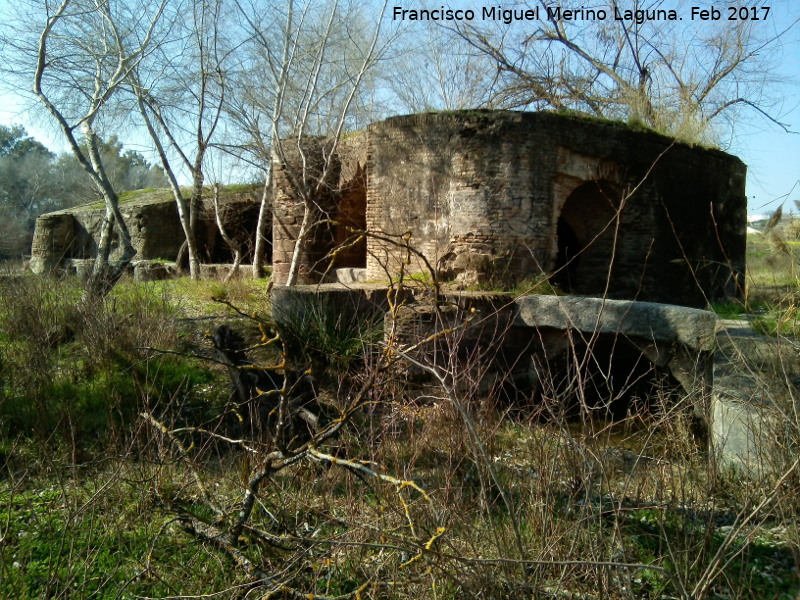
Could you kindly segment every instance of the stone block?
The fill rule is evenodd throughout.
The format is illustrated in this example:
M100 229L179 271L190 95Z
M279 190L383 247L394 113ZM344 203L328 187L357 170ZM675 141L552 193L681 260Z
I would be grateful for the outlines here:
M712 435L713 450L720 465L757 476L767 472L784 470L794 458L794 449L800 439L800 423L797 418L797 400L800 396L800 350L792 340L774 338L756 334L746 321L724 320L717 335L717 348L714 364L714 383L711 397Z
M348 284L361 283L367 281L367 272L366 268L339 268L335 270L336 279L339 283Z
M660 342L678 342L690 349L712 352L716 343L717 317L713 312L668 304L569 296L530 295L518 298L515 302L517 309L516 324L535 328L571 329L588 332L615 334Z
M140 282L170 279L176 277L178 273L177 265L173 262L167 262L142 260L133 262L133 273L135 281Z

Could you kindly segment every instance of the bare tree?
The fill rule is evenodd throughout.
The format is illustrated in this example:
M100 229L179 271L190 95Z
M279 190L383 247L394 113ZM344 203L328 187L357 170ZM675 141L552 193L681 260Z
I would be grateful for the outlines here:
M276 130L279 113L286 87L290 52L293 48L293 40L289 32L293 29L295 7L293 1L287 4L284 24L273 22L269 26L248 17L252 14L259 14L259 8L254 2L246 3L242 0L236 4L251 33L251 42L248 46L248 55L237 74L235 86L240 91L229 100L227 110L244 134L245 141L238 147L251 156L251 162L261 168L264 174L264 184L256 226L252 268L252 278L261 278L266 266L267 224L272 214L271 200L273 151L271 144L277 135ZM275 48L280 48L280 55L275 57ZM277 28L282 35L271 35Z
M401 114L434 110L459 110L494 106L492 92L497 68L489 56L479 51L461 36L437 23L416 26L406 31L393 53L391 69L383 68L381 75L395 100L391 103L392 112Z
M188 5L181 3L174 7L170 41L151 56L152 60L131 71L128 78L129 88L135 96L139 113L157 151L170 183L184 234L191 278L200 278L200 251L197 241L197 218L202 204L204 179L204 161L218 128L226 95L226 82L223 64L229 54L221 30L223 3L219 0L202 0ZM187 201L178 183L175 166L169 156L170 149L178 162L192 177L191 197ZM191 20L186 21L183 7L191 12Z
M144 0L133 5L125 2L78 0L62 0L57 3L48 0L37 5L35 15L39 24L36 42L27 44L24 39L14 48L16 60L20 62L20 72L31 72L34 95L56 121L72 152L104 199L106 211L94 266L87 288L88 295L102 295L107 292L136 253L119 207L119 197L107 173L100 151L100 141L97 131L98 120L107 115L123 82L154 44L153 33L162 15L166 0ZM113 230L116 225L122 248L120 259L112 270L109 260L111 252Z
M499 106L575 110L601 117L629 119L681 137L696 139L709 136L709 128L726 117L734 118L738 109L749 108L781 126L769 110L777 103L767 95L776 65L775 54L785 33L770 26L768 6L751 7L759 20L727 20L727 13L718 20L677 20L692 9L684 1L668 7L660 2L640 0L617 0L604 7L590 7L594 15L573 20L564 18L565 11L586 11L579 2L565 2L555 6L545 2L525 2L514 8L540 11L535 29L496 21L487 26L465 25L457 30L474 48L492 59L500 73L492 100Z
M268 152L272 165L281 165L293 194L305 208L291 263L287 286L296 282L305 239L313 229L323 213L317 201L330 182L334 166L333 160L343 132L354 125L355 108L363 106L363 90L371 71L384 52L389 39L383 24L385 2L367 22L359 5L336 0L320 3L291 1L287 3L280 28L265 28L252 16L265 13L252 4L239 6L251 34L254 67L261 69L267 80L261 87L248 86L246 104L259 107L263 115L272 115L265 123L250 110L238 108L239 119L247 121L253 138L253 147ZM309 156L306 141L311 136L326 138L322 156ZM258 247L253 271L258 270L263 250ZM262 205L259 232L267 212Z

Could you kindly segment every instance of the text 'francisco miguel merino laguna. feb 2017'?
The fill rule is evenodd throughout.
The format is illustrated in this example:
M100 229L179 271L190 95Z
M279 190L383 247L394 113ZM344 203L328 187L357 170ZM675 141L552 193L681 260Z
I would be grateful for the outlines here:
M393 20L414 21L499 21L509 24L516 21L537 21L542 19L552 21L603 21L607 20L630 21L641 24L647 21L677 21L686 19L693 21L717 21L721 20L736 21L763 21L769 17L770 6L730 6L721 8L696 6L687 7L681 11L673 9L621 9L613 5L607 9L597 8L563 9L559 6L539 7L506 9L498 5L472 8L455 9L447 6L431 9L408 9L401 6L393 6Z

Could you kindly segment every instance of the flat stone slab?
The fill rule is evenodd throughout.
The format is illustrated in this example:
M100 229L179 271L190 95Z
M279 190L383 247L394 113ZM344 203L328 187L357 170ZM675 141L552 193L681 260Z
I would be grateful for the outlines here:
M362 315L366 319L371 319L388 310L387 286L380 284L362 284L347 285L338 283L312 285L274 286L271 291L271 299L273 314L288 311L289 313L316 305L338 314L350 316Z
M367 268L339 268L335 270L336 278L338 283L351 285L361 283L367 281Z
M717 349L714 362L714 383L711 400L712 422L712 439L717 457L722 465L733 467L745 472L758 475L775 468L776 449L782 445L791 446L791 433L786 440L781 438L791 431L791 420L786 424L787 415L795 414L794 405L800 380L800 349L796 341L784 338L773 338L755 333L746 320L721 320L717 338Z
M615 334L662 342L679 342L688 348L703 351L714 350L717 316L709 311L659 303L567 296L529 295L514 300L517 310L514 325L563 330L575 330L591 333Z

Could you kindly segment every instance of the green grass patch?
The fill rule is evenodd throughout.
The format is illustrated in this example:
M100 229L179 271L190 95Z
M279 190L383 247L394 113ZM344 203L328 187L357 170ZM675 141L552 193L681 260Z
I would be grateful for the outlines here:
M147 188L145 189L126 191L119 194L119 203L123 204L135 201L148 203L167 202L174 200L173 191L169 188ZM222 186L220 196L224 200L225 196L230 194L253 193L260 193L263 188L263 184L234 184ZM91 202L70 208L69 211L85 209L99 210L105 208L105 200ZM193 189L189 186L182 186L180 191L186 200L190 199ZM213 193L212 188L207 186L203 188L203 198L210 198Z
M149 282L154 292L168 298L173 309L184 317L206 317L210 316L231 317L238 316L238 312L226 303L228 303L246 314L256 314L265 319L270 315L270 300L267 293L268 279L237 278L227 282L216 279L193 280L187 276L179 278ZM140 284L130 281L115 287L114 294L117 290L136 289Z
M280 310L274 309L272 316L286 352L297 364L307 364L323 371L328 369L335 373L342 373L365 357L365 353L379 341L383 332L383 314L369 315L356 311L354 307L341 306L326 295L297 294L288 296L285 303L280 306Z
M726 300L712 304L710 309L721 318L726 319L736 319L740 318L742 314L749 312L743 302L736 300Z
M117 286L106 299L88 304L81 300L80 287L74 280L49 280L45 278L19 278L0 285L0 430L1 436L63 437L77 436L83 442L99 444L122 433L143 408L165 403L178 396L191 403L194 389L210 384L218 375L205 364L181 354L183 341L178 325L179 307L174 298L155 285L129 284Z
M0 533L4 542L0 545L0 597L23 600L44 598L97 599L108 600L138 596L163 597L181 592L198 595L224 587L228 582L243 583L243 578L227 576L216 558L203 551L191 537L183 534L159 499L166 496L168 490L160 485L164 469L154 471L116 462L106 471L95 473L84 481L67 479L57 486L46 480L0 483ZM192 502L183 491L172 500Z

